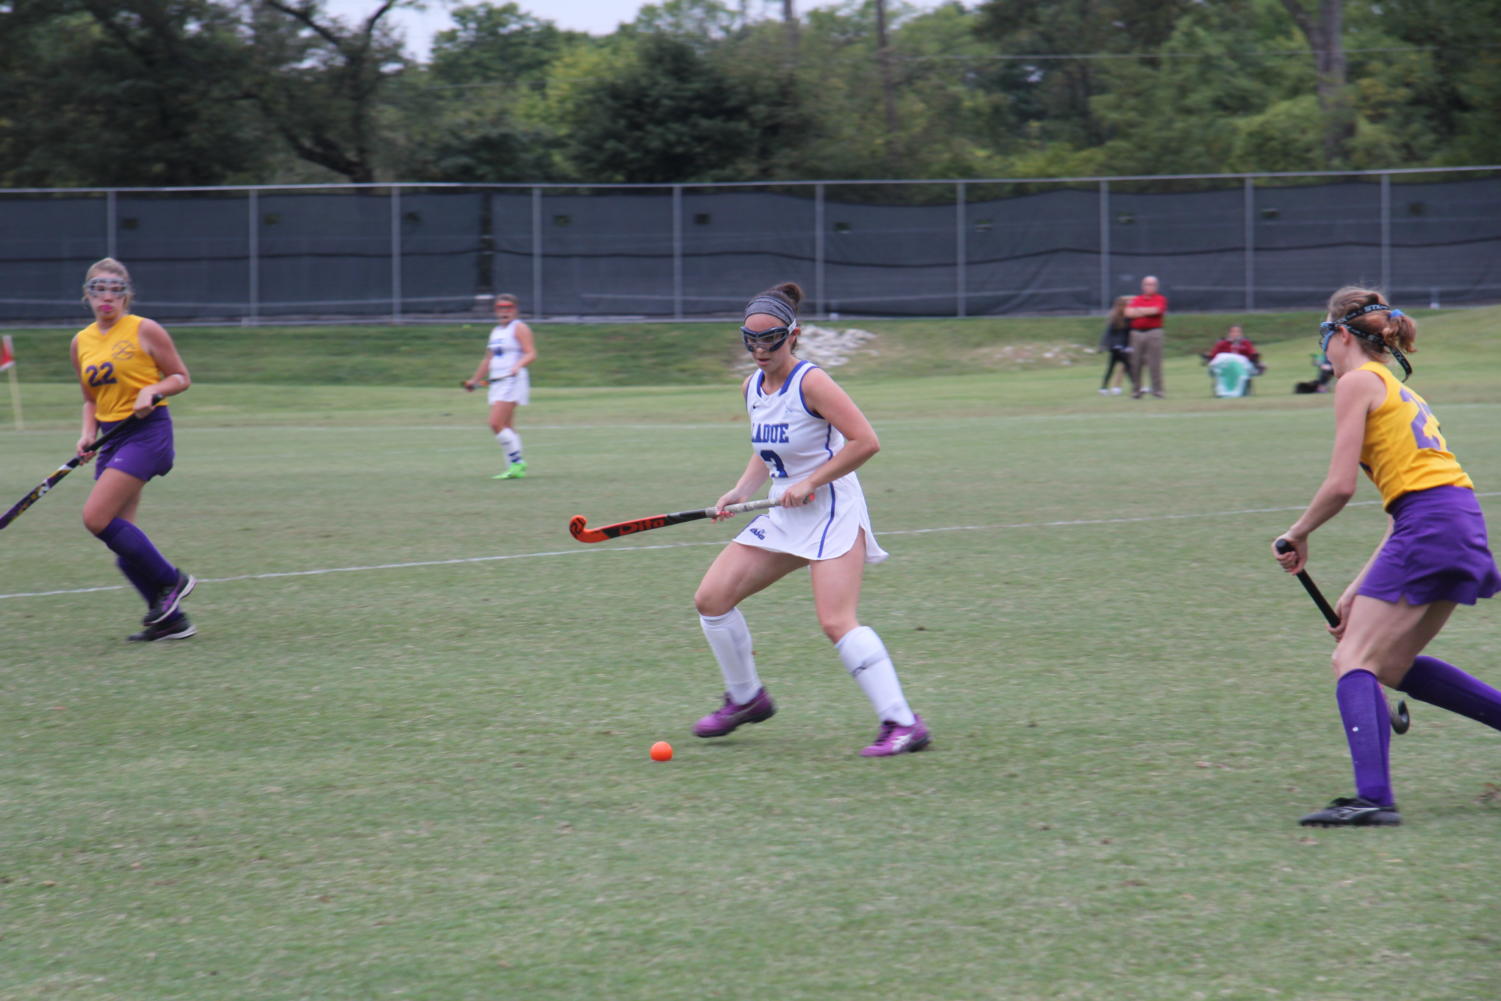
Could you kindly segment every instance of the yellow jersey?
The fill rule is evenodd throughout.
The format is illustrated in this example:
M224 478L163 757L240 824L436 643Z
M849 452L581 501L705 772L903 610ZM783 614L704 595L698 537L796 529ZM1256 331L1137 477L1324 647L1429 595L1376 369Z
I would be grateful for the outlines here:
M1367 415L1364 441L1360 457L1361 466L1382 494L1383 507L1388 507L1399 497L1410 492L1451 485L1473 489L1473 483L1446 446L1437 418L1419 395L1402 385L1382 363L1373 361L1361 366L1361 370L1371 371L1382 380L1386 391L1385 399Z
M97 420L111 422L125 419L133 413L136 399L141 389L161 381L164 375L141 344L139 330L143 318L127 313L118 319L108 331L101 331L96 321L79 332L75 340L81 381L93 392Z

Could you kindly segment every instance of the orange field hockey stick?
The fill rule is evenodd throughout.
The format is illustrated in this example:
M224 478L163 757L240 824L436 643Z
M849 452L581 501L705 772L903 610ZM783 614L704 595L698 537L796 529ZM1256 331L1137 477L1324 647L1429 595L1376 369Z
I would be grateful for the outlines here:
M570 519L569 530L575 539L584 543L595 543L618 537L691 521L714 517L717 512L715 507L649 516L604 526L596 529L588 528L586 516L576 515ZM726 506L723 510L729 513L740 513L763 510L776 506L777 502L770 499L754 501Z

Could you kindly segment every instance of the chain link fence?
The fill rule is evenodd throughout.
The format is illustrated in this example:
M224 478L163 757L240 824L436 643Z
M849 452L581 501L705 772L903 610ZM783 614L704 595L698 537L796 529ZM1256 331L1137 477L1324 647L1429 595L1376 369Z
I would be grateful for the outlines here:
M1149 274L1159 276L1176 312L1313 308L1336 286L1353 282L1375 284L1403 303L1444 306L1501 302L1501 166L1338 173L1039 179L602 186L429 184L137 189L11 189L0 194L0 323L82 322L81 275L100 256L116 256L132 270L141 311L164 321L258 323L377 319L401 324L485 312L497 291L517 294L528 317L543 319L689 319L737 315L748 293L790 279L806 288L808 316L954 316L1099 312Z

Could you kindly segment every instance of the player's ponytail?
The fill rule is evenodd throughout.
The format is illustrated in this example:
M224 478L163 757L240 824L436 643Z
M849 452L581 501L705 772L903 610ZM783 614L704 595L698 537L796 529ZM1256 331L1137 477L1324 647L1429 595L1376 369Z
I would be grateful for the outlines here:
M1390 306L1379 291L1356 286L1347 286L1335 291L1328 303L1328 314L1331 319L1356 332L1367 355L1377 357L1392 349L1402 354L1414 353L1417 330L1415 321L1400 310Z
M789 281L781 283L768 290L768 292L778 293L787 299L795 312L804 297L804 292L798 284Z
M1380 329L1380 335L1389 348L1394 347L1404 353L1409 354L1416 352L1415 342L1417 333L1416 321L1399 310L1393 310L1390 314L1385 314L1388 318L1386 324Z

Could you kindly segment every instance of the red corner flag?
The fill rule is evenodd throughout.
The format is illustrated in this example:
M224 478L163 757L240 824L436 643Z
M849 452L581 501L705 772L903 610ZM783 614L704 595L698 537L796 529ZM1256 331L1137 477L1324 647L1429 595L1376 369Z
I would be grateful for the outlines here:
M15 358L13 350L12 340L10 335L4 335L0 340L0 371L4 371L15 365Z

